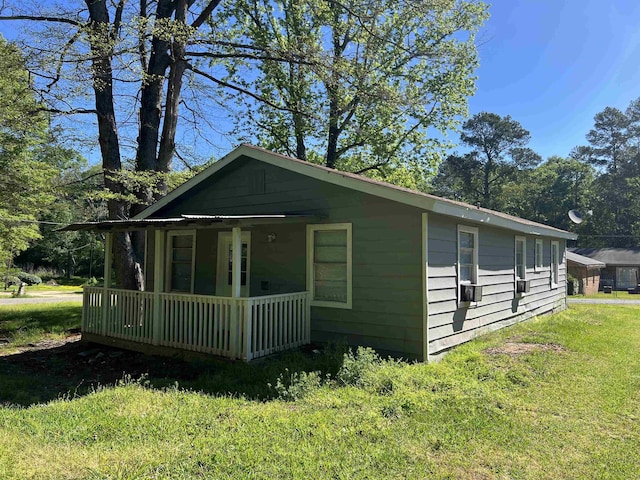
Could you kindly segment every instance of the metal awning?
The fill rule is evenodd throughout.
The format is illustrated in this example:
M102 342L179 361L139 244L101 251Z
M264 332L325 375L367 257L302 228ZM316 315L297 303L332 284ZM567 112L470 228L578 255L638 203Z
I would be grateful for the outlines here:
M57 231L126 231L169 228L167 227L185 228L197 226L205 226L222 228L226 226L241 226L246 227L258 225L301 222L299 221L322 218L317 215L298 213L292 214L284 213L279 214L235 215L210 215L184 214L179 217L117 220L108 220L97 222L75 223L62 228Z

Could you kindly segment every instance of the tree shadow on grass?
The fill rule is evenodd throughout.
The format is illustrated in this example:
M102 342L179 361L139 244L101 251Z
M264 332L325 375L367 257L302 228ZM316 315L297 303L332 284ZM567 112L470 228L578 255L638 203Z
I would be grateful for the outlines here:
M67 343L0 357L0 405L28 406L61 398L71 398L88 394L100 387L114 386L124 378L136 379L145 376L151 388L161 389L171 386L198 391L208 394L241 396L262 401L272 398L275 391L268 384L275 384L280 375L288 375L287 371L320 371L324 374L335 374L342 363L343 348L335 347L319 353L317 348L305 348L299 351L286 353L249 364L211 357L211 360L187 361L172 358L153 356L106 346L82 343L76 338Z

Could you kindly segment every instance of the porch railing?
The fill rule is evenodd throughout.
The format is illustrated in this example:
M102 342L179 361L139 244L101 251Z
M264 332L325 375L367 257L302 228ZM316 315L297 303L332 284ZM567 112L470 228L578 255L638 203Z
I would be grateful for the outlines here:
M142 343L165 346L235 358L249 360L300 346L310 341L310 308L308 292L301 292L259 297L237 298L184 294L145 292L95 287L85 287L84 292L82 328L84 332Z

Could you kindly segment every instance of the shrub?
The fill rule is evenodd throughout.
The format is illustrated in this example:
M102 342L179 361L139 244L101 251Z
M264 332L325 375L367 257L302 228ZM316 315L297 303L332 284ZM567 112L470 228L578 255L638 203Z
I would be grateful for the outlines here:
M286 401L295 401L301 399L311 392L318 389L322 384L321 372L317 371L308 372L302 371L289 374L289 370L285 368L285 374L280 374L276 382L275 386L269 385L276 393L278 399Z
M86 286L94 286L98 285L98 282L96 278L95 277L91 277L83 284Z
M343 363L336 376L338 383L343 385L364 386L364 376L375 367L380 365L382 361L381 357L370 347L358 347L355 354L350 350L344 354Z
M38 276L33 274L31 274L24 272L20 272L16 274L17 278L28 285L38 285L42 283L42 279Z
M16 286L20 284L21 280L16 276L6 276L4 279L4 284L7 286Z

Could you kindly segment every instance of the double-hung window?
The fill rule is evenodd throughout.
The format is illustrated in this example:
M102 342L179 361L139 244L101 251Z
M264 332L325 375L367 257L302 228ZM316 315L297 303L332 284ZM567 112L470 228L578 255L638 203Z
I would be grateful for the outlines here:
M551 286L554 288L558 287L559 281L559 243L556 241L552 241L551 244Z
M462 225L458 225L458 270L457 268L458 282L461 284L476 284L478 280L478 229L474 227L470 227Z
M541 239L536 239L535 242L535 271L541 271L543 267L543 240Z
M307 225L307 288L311 294L311 304L315 306L321 306L350 309L352 305L352 226L349 222L340 224Z
M192 293L193 289L193 278L194 256L195 250L194 246L195 238L195 232L191 231L177 231L168 233L168 260L167 264L168 272L168 291Z
M525 280L526 274L526 238L521 236L515 236L515 274L516 280Z

